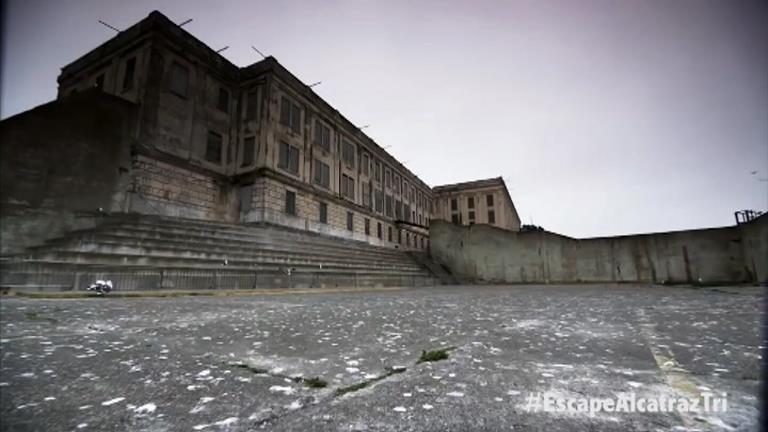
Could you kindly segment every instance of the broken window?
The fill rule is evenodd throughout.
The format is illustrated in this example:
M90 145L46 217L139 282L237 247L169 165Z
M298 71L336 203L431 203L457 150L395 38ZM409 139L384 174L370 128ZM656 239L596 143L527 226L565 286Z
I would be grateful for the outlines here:
M354 145L348 141L344 139L342 146L342 158L347 166L354 168L355 164L355 152Z
M281 99L281 110L280 123L291 128L295 133L300 133L301 111L300 106L292 101L288 97L284 96Z
M299 150L295 147L290 145L284 142L280 142L279 156L278 167L293 173L298 174Z
M354 179L346 175L342 175L341 192L342 196L350 199L354 201L355 196L354 193L354 185L355 187Z
M314 179L315 183L325 188L330 188L330 173L329 166L317 159L315 159L315 166Z
M315 143L321 148L329 152L330 152L331 138L330 132L330 128L326 126L318 120L316 120L315 137Z

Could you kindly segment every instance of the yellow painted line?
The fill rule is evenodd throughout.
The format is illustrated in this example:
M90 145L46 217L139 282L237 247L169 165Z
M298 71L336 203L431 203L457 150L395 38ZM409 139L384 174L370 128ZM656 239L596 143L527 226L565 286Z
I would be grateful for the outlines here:
M162 298L200 296L217 297L238 296L274 296L304 294L383 292L393 292L407 290L409 287L381 287L359 288L313 288L309 289L299 288L290 288L251 290L177 290L135 291L113 292L104 296L98 296L85 291L51 292L38 292L12 291L2 292L3 296L14 297L49 299L71 299L94 298Z
M642 308L638 313L641 320L640 327L640 333L646 339L646 343L667 385L678 395L690 399L701 399L701 392L698 387L697 383L693 381L691 373L679 365L670 349L665 350L654 344L656 334L654 330L656 326L645 314ZM699 422L695 417L693 412L677 412L682 419L685 427L692 428L702 427L703 416L698 417Z

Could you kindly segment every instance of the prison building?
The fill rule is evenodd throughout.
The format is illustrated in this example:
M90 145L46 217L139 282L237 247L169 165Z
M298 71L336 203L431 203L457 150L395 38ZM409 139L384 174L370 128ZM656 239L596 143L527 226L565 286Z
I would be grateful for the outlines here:
M241 69L161 14L153 11L148 17L63 68L58 79L58 98L65 98L92 87L138 104L138 116L132 148L131 188L122 207L113 210L232 222L267 222L396 248L426 250L432 189L271 56Z
M519 217L503 178L493 178L447 185L437 186L432 189L434 202L434 218L460 225L487 224L513 231L519 231L521 224Z

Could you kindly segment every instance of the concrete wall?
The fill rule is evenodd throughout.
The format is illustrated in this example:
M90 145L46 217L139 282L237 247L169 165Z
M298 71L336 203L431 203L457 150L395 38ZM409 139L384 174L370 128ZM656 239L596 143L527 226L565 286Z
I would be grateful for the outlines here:
M0 122L0 211L3 254L13 253L24 247L39 244L68 230L88 226L94 222L88 214L97 214L100 208L106 211L125 211L127 186L130 181L130 147L135 125L135 105L121 99L93 90L49 103Z
M715 284L720 283L768 282L766 266L768 242L768 217L765 216L744 226L603 238L575 239L548 232L511 232L484 225L462 227L440 221L434 221L431 227L431 252L433 257L447 265L457 277L468 280L502 283L630 282Z

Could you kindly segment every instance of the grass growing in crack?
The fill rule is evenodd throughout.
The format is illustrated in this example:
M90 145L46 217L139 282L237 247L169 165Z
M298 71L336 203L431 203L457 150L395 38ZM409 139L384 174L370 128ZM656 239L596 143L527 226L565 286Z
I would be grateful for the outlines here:
M432 350L428 351L424 350L421 355L416 364L427 362L434 362L447 359L449 358L448 351L452 348L443 348L445 349Z
M228 363L229 366L235 367L248 370L249 371L256 374L264 374L268 373L268 370L266 369L253 366L243 363Z
M327 386L327 382L324 380L320 378L316 377L313 378L303 379L302 382L304 385L310 388L324 388Z
M337 397L360 390L378 381L382 380L391 376L395 374L403 373L406 369L403 367L398 367L396 368L386 368L385 373L379 376L354 384L344 387L338 388L335 393Z

